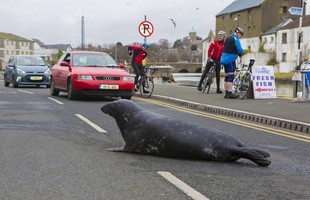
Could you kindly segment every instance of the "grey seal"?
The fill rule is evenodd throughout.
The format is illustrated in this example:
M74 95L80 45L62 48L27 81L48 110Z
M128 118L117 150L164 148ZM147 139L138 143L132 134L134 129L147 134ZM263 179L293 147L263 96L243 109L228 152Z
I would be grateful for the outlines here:
M246 146L234 137L224 132L204 126L199 126L192 124L166 116L151 112L144 109L132 101L121 99L106 104L101 108L102 112L109 115L114 118L125 141L125 146L117 149L112 149L112 151L120 151L132 153L138 153L158 156L178 158L228 162L234 162L241 158L249 159L260 166L268 166L272 162L266 159L271 155L266 152L259 149Z

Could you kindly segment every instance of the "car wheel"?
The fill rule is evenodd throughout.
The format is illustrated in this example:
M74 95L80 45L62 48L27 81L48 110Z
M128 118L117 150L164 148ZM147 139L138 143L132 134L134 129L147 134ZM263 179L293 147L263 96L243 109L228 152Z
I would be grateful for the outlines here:
M18 87L18 83L17 85L16 80L14 76L12 76L12 84L13 88L17 88Z
M51 77L50 84L50 94L53 96L58 96L59 94L59 90L55 88L55 84L52 78Z
M5 87L8 87L10 83L8 81L7 83L6 75L4 78L4 83Z
M73 87L73 83L71 79L69 79L68 82L67 90L68 94L68 98L71 100L73 100L77 98L76 92L75 92Z

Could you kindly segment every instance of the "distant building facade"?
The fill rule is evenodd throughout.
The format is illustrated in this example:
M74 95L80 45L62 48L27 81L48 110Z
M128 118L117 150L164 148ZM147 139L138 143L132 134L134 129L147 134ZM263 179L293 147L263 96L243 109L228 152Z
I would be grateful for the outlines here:
M274 55L277 62L277 69L274 71L285 72L293 71L296 67L298 38L298 30L299 16L289 14L289 9L292 7L301 7L303 0L236 0L216 15L216 28L217 32L220 30L224 30L228 35L234 32L235 27L239 26L245 30L245 34L240 41L244 49L248 49L255 53L262 50ZM308 44L310 39L305 35L309 35L306 26L310 26L303 22L303 40L301 50L301 59L308 58L305 54L308 50L310 48ZM290 24L296 24L291 28ZM306 13L305 6L304 7L304 13ZM305 21L307 17L304 15Z
M10 57L14 55L34 55L34 42L31 40L9 33L0 32L0 68L4 68L6 65Z

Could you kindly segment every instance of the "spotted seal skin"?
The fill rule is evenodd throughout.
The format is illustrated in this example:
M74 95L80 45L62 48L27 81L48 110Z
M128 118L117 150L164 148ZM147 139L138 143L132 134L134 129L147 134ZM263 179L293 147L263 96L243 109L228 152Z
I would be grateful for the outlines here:
M265 158L270 156L268 153L258 149L246 146L234 137L221 131L203 126L198 126L179 120L145 110L130 100L125 100L121 99L107 104L101 108L102 112L109 115L115 119L118 126L125 141L125 147L111 150L116 151L120 151L132 153L137 153L168 157L216 161L229 162L233 162L241 158L249 159L260 166L268 166L271 162Z

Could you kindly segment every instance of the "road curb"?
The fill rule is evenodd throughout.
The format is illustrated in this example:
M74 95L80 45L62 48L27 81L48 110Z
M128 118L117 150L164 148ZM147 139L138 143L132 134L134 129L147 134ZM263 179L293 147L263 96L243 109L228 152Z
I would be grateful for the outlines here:
M149 98L153 99L174 104L177 105L187 107L193 109L210 113L214 113L222 115L229 116L242 119L259 123L286 129L299 132L306 133L310 134L310 124L279 118L253 113L237 110L215 106L204 104L188 101L170 97L158 95L153 95ZM135 96L139 97L143 97L141 95L137 94L135 94Z

